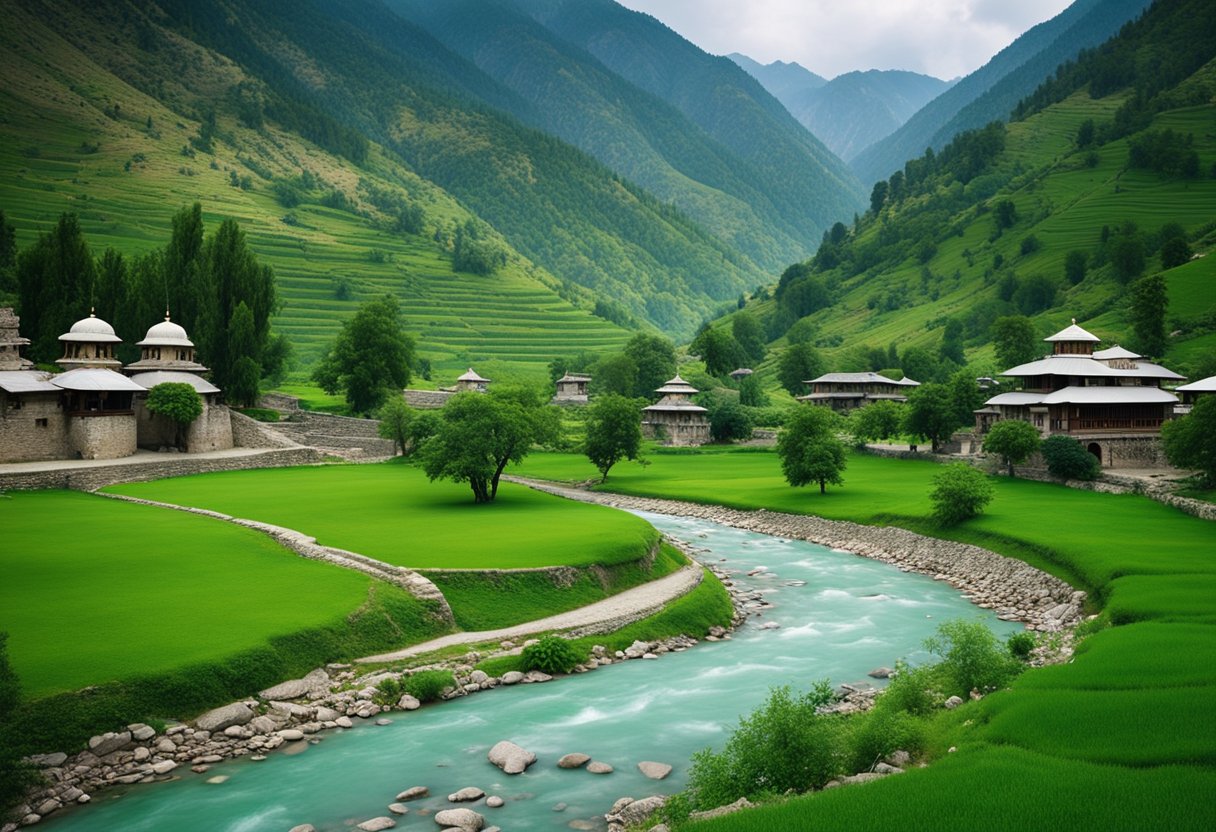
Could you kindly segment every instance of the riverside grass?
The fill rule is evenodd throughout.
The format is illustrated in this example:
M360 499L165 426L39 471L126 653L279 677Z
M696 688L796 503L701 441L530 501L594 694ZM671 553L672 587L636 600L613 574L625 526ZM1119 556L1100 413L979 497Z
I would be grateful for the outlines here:
M1026 672L1007 690L963 707L938 723L947 734L935 746L958 748L927 768L860 787L833 790L694 825L710 832L825 829L988 830L1063 829L1086 830L1211 829L1216 821L1216 683L1211 670L1216 633L1216 526L1136 495L1108 495L1043 483L995 478L997 495L985 514L947 532L929 523L928 487L935 463L851 454L844 487L823 495L785 485L775 454L762 450L712 450L689 454L651 454L649 467L623 466L602 489L623 493L801 513L871 524L894 524L928 534L971 542L1049 569L1091 592L1091 600L1114 625L1083 640L1072 663ZM591 479L590 464L575 456L535 455L517 472L569 481Z
M5 577L0 586L0 628L9 632L8 650L26 700L134 676L144 676L196 664L218 661L242 652L263 647L272 639L338 623L368 602L373 581L364 575L296 556L259 533L197 515L122 502L74 491L11 492L0 499L0 526L5 532L0 558ZM433 627L404 635L405 639L431 637ZM382 591L412 601L406 594L386 585Z

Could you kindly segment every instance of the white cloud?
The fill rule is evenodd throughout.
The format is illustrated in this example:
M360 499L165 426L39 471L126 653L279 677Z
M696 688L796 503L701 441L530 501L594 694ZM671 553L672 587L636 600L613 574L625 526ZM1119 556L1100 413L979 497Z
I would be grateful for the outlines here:
M1053 17L1070 4L1069 0L828 0L619 0L624 6L651 14L713 55L741 52L765 64L775 60L794 61L829 78L844 72L874 68L914 70L946 79L972 72L1031 26Z

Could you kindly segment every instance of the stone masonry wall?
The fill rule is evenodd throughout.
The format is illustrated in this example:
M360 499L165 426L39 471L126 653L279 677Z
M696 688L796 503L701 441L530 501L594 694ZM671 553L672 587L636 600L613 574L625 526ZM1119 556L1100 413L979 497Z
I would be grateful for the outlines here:
M190 425L187 435L187 450L192 453L231 449L234 445L232 423L229 409L226 405L206 404L202 414Z
M83 459L115 459L130 456L136 452L137 427L136 418L133 414L94 416L68 416L68 438L70 451L68 458L76 456Z
M59 404L59 396L56 392L41 395L29 394L22 397L20 410L5 406L0 412L0 463L65 459L74 456L69 445L66 416ZM47 421L45 427L38 424L39 419Z
M236 411L229 409L229 415L234 447L261 448L277 448L288 449L299 448L298 444L269 426Z

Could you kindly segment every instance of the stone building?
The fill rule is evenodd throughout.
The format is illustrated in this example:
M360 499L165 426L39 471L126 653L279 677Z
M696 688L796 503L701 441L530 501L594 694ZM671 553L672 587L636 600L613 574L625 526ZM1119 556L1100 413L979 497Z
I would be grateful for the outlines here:
M1175 407L1175 415L1183 415L1189 412L1200 396L1211 396L1216 395L1216 376L1212 376L1175 388L1175 394L1181 394L1181 403Z
M983 436L998 420L1017 419L1033 423L1043 436L1064 435L1077 439L1106 467L1146 467L1164 464L1159 439L1162 424L1172 417L1178 398L1161 387L1162 382L1184 379L1180 375L1117 345L1105 350L1093 350L1100 339L1077 325L1074 319L1072 325L1044 340L1052 345L1052 353L1044 358L1008 369L1000 375L1021 379L1021 390L1001 393L987 400L984 407L976 411L976 436Z
M910 379L893 380L874 372L855 373L829 373L805 382L812 389L810 394L798 397L799 401L831 408L836 411L845 413L879 400L906 402L908 392L921 383Z
M567 373L556 381L556 393L552 400L553 404L585 404L589 401L588 387L591 377L587 375Z
M467 392L471 391L480 392L486 392L491 380L482 377L470 367L466 372L457 378L455 387L457 392Z
M690 398L699 391L677 375L655 391L662 396L655 404L642 409L642 429L644 437L661 440L668 445L692 446L705 444L711 437L707 410L692 402Z
M754 369L740 367L733 371L729 374L731 379L737 383L741 383L746 378L754 374Z

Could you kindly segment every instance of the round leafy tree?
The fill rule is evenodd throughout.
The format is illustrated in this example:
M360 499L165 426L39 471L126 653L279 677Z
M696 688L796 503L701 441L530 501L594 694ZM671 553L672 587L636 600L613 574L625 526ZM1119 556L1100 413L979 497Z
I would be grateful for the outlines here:
M933 518L942 526L955 525L980 513L993 497L995 488L984 474L964 463L954 463L944 467L933 479L934 487L930 495L933 506Z
M584 452L606 481L609 470L622 459L634 460L638 458L641 444L640 411L635 401L617 394L609 394L600 397L588 408L586 420L586 437L584 443Z
M1162 432L1162 441L1166 455L1172 465L1184 469L1196 469L1202 472L1206 485L1216 485L1216 396L1202 396L1187 416L1165 423Z
M709 416L711 436L716 442L729 442L735 440L746 440L751 438L753 431L753 422L747 411L738 401L728 398L723 398L715 402L715 406L711 408Z
M186 442L185 437L187 427L201 415L203 407L201 398L192 385L182 382L166 382L151 387L146 404L148 411L154 414L166 417L175 423L175 444L180 449L185 449Z
M1093 480L1098 474L1099 464L1094 455L1088 452L1082 444L1073 438L1061 435L1054 435L1043 441L1040 450L1050 473L1054 476L1063 479Z
M835 436L839 418L827 408L813 405L807 405L794 411L778 438L777 450L785 477L791 486L797 487L818 482L821 494L826 492L826 484L843 484L842 473L847 464L844 444Z
M1000 421L993 425L983 441L983 451L1000 455L1010 476L1014 476L1014 465L1022 463L1040 448L1041 440L1038 429L1029 422L1009 419Z
M539 670L549 674L568 673L582 661L583 657L569 640L554 635L546 635L536 643L524 648L521 657L525 670Z

